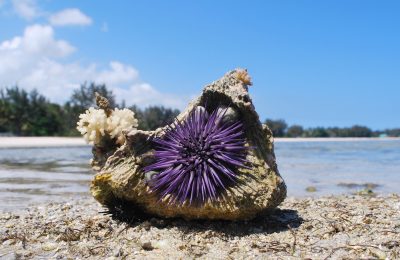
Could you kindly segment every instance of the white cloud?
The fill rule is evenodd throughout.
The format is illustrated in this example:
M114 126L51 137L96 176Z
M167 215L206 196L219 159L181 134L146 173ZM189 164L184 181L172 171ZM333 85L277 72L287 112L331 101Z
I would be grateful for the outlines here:
M49 26L37 25L27 26L23 35L15 37L13 39L4 41L0 43L0 79L2 83L13 84L20 80L22 76L26 75L25 73L34 67L40 61L44 59L64 57L74 52L75 48L66 41L58 40L54 40L54 35L53 28Z
M96 82L99 82L104 83L108 85L117 85L122 84L126 82L133 82L137 80L139 75L138 71L132 67L131 66L127 66L121 63L116 61L112 61L111 63L110 61L110 70L99 72L95 79Z
M150 84L144 83L137 83L132 85L128 88L118 88L114 91L119 99L124 100L129 104L135 104L139 106L143 107L151 105L162 105L167 107L171 107L183 109L187 103L189 101L187 97L170 94L160 92L154 88Z
M84 26L91 25L92 23L92 19L88 16L83 13L78 9L74 8L69 8L71 9L66 9L51 15L49 18L49 22L54 26Z
M21 17L27 20L30 20L37 17L41 15L41 12L36 3L36 1L32 0L12 0L12 4L15 12Z
M0 44L0 50L6 51L9 50L9 51L24 52L33 55L37 54L42 56L51 57L63 57L69 55L76 49L66 41L60 40L54 40L54 32L52 27L47 25L40 25L36 24L25 28L23 37L15 37L9 41L5 41Z
M65 61L71 59L70 54L77 50L76 48L66 41L55 38L54 29L48 25L40 25L36 24L27 27L22 35L0 42L0 88L16 84L28 90L35 88L41 93L53 101L60 102L65 102L70 96L73 90L86 81L94 81L98 83L105 83L116 95L118 101L125 100L128 105L135 104L142 107L150 105L160 104L170 107L183 108L186 103L187 98L177 95L170 95L160 92L149 84L140 80L139 73L135 68L130 65L116 61L112 61L106 66L100 66L95 63L84 65L77 61Z

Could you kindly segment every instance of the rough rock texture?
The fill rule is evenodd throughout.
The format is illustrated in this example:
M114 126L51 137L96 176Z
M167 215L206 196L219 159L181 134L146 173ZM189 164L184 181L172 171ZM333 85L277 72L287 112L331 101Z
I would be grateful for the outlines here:
M105 205L112 206L117 201L123 200L132 203L132 206L138 206L148 213L168 217L182 217L187 219L198 218L235 220L252 218L258 214L279 205L286 198L286 187L283 180L279 174L273 149L273 137L267 126L261 124L258 115L255 110L248 92L247 86L251 83L246 71L242 70L236 70L228 73L222 78L205 87L201 96L192 102L184 112L177 117L182 121L196 106L205 106L207 110L212 111L220 106L230 107L235 111L237 119L243 122L246 140L249 146L254 147L248 151L247 158L251 163L251 169L238 168L239 183L230 189L216 202L208 202L201 206L192 206L187 203L183 205L174 205L168 204L168 200L158 201L158 197L149 191L143 168L153 162L153 145L150 137L163 135L164 127L153 131L132 130L126 134L126 142L104 161L92 163L100 170L93 180L91 187L91 193L98 201Z

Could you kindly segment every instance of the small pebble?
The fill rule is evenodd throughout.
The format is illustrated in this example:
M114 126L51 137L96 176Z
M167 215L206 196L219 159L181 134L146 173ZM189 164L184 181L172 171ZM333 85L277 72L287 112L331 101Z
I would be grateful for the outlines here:
M58 244L53 242L48 242L42 245L42 249L45 251L50 251L55 250L58 246Z
M145 243L141 243L143 244L141 245L144 250L149 251L153 250L154 248L151 242L143 242Z
M310 186L306 188L306 191L309 192L316 192L317 191L316 187L312 186Z

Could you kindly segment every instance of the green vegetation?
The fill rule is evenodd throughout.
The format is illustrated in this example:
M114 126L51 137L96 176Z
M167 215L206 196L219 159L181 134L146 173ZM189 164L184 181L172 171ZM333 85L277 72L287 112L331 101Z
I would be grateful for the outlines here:
M16 86L9 88L0 89L0 135L35 136L78 136L79 134L75 127L80 114L90 107L96 107L94 93L97 92L108 99L113 107L125 108L125 101L118 105L112 91L107 89L106 85L85 82L80 87L74 91L69 99L66 103L61 105L50 101L35 90L28 92ZM392 129L388 129L381 131L374 131L364 126L357 125L347 128L330 127L326 128L322 127L308 128L306 129L299 125L293 125L289 126L283 119L276 120L268 119L265 122L271 129L275 137L376 137L381 136L400 137L400 128ZM151 106L144 109L141 109L134 105L128 108L135 112L135 116L139 121L139 129L146 130L153 130L161 126L171 123L180 111L176 109L167 108L160 106Z
M112 106L121 108L125 106L124 104L117 104L113 93L104 84L100 85L93 83L84 83L72 93L70 98L66 103L62 105L50 102L47 98L40 94L35 90L28 92L22 89L17 86L0 90L0 134L7 134L21 136L80 136L75 126L80 114L90 107L96 107L94 93L97 92L108 99ZM133 110L139 121L139 129L146 130L152 130L158 127L166 124L172 122L179 112L178 110L156 106L149 107L142 110L135 106L128 107Z
M144 130L152 130L156 129L161 126L172 123L177 116L181 112L176 109L165 108L161 106L151 106L143 110L140 109L134 105L135 106L127 107L131 110L134 111L135 115L139 122L138 128Z
M66 112L57 104L51 103L43 96L34 90L29 93L17 87L0 90L0 132L10 132L16 135L27 135L38 136L55 135L56 133L63 134L63 119Z
M288 125L285 121L281 119L275 120L268 119L264 122L269 126L275 137L378 137L382 136L395 137L400 137L400 128L392 129L388 129L381 131L374 131L367 127L363 126L355 125L351 127L340 128L338 127L330 127L326 128L322 127L318 127L305 129L299 125L293 125L288 127Z

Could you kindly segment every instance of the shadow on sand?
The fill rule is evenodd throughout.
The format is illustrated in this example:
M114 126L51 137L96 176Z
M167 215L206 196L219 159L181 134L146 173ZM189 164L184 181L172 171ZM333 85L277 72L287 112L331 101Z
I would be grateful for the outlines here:
M100 212L108 215L114 220L120 223L125 223L130 227L134 227L138 226L147 229L151 227L156 227L160 229L176 227L184 233L192 233L203 232L211 230L227 237L244 236L260 233L273 233L280 232L299 227L303 223L303 219L298 215L297 211L289 209L276 209L266 212L251 220L247 221L206 220L187 220L180 218L162 218L147 214L138 207L125 201L114 201L112 206L108 206L105 211Z

